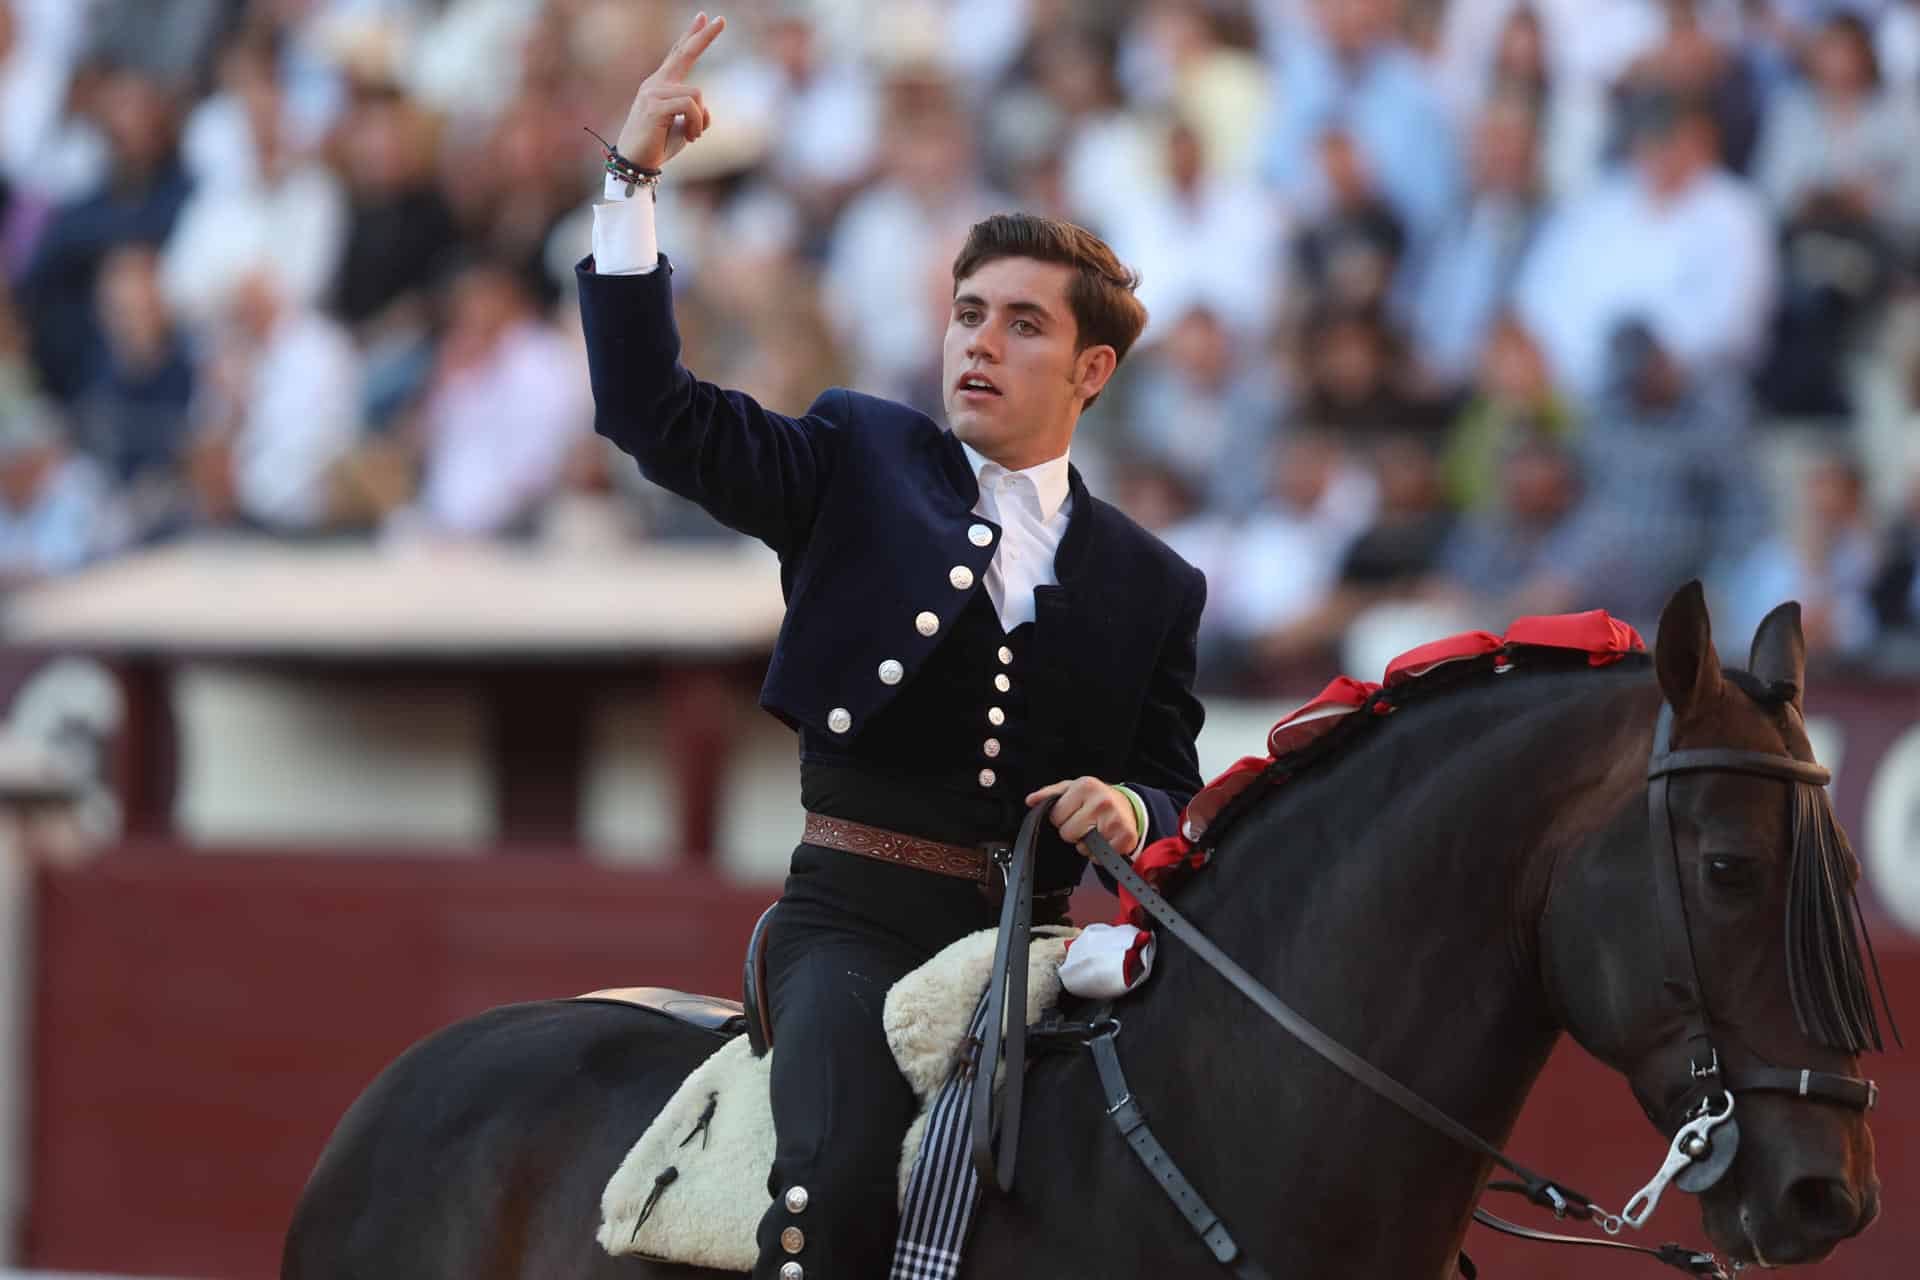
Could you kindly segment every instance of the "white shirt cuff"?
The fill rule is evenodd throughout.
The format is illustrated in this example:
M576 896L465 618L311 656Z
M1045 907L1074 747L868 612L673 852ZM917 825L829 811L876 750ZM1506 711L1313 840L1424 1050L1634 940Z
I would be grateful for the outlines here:
M596 273L606 275L647 274L658 268L658 251L652 191L639 192L630 198L626 194L626 185L608 174L605 186L606 199L593 204L592 247Z

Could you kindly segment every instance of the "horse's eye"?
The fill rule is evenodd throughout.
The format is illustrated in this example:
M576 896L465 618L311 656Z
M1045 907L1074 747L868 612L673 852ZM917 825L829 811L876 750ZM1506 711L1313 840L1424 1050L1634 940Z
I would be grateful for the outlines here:
M1760 880L1760 865L1758 859L1741 855L1716 854L1708 856L1705 860L1708 879L1715 887L1737 891L1747 891L1758 887Z

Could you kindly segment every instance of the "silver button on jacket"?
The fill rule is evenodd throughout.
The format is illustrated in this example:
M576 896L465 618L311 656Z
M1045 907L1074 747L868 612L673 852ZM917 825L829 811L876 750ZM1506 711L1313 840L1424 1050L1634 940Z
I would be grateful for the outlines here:
M916 615L915 624L916 630L923 636L931 637L936 633L939 627L939 617L931 611L923 611Z
M878 676L882 683L890 686L899 684L904 675L904 667L898 660L889 659L882 662L878 668Z
M850 730L852 723L852 715L845 707L835 707L828 714L828 726L835 734L844 734Z
M973 545L980 547L984 547L990 544L993 536L991 528L985 524L975 523L968 529L968 536Z
M974 582L974 575L972 570L964 565L956 565L950 570L949 580L954 589L965 590L971 587Z

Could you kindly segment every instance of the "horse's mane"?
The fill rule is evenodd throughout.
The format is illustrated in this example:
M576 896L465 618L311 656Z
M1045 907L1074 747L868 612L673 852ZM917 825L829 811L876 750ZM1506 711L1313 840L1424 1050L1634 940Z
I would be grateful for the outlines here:
M1324 798L1326 782L1344 781L1355 766L1373 763L1370 747L1433 753L1436 766L1458 756L1462 743L1446 731L1468 717L1481 732L1518 724L1583 692L1638 681L1653 665L1650 655L1632 652L1603 667L1593 667L1584 653L1547 651L1528 655L1523 663L1497 673L1493 656L1462 663L1375 692L1361 709L1306 746L1272 760L1256 782L1232 799L1196 843L1201 849L1213 849L1255 810L1268 808L1273 800Z

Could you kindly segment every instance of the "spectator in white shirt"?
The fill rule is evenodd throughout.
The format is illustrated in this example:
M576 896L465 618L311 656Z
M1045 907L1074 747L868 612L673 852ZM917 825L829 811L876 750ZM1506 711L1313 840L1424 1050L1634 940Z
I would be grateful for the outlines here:
M448 330L439 354L439 365L418 420L422 459L421 485L413 506L396 514L389 528L395 533L468 537L522 532L541 504L560 489L570 450L590 433L592 404L583 355L537 314L526 282L511 268L483 263L465 270L454 283Z
M332 515L331 484L334 469L355 443L360 425L360 365L349 336L341 327L309 307L301 307L269 271L255 271L237 286L230 297L219 343L208 366L200 436L190 464L205 523L215 527L253 527L281 533L314 532L328 527Z
M1811 200L1837 196L1856 217L1872 219L1900 235L1920 227L1920 116L1912 99L1885 88L1869 28L1859 18L1844 13L1824 24L1806 52L1807 83L1785 90L1767 112L1755 165L1755 180L1784 220L1802 216Z
M1199 132L1182 119L1168 130L1164 151L1168 185L1160 190L1132 190L1106 231L1115 251L1140 272L1142 282L1138 294L1151 316L1143 340L1150 342L1166 335L1158 329L1194 308L1205 308L1225 323L1236 341L1258 342L1272 330L1280 298L1286 294L1285 221L1272 197L1252 182L1228 178L1209 170Z
M162 281L172 304L191 328L211 325L240 280L256 270L269 267L291 303L300 308L316 303L330 287L344 249L348 206L341 185L324 166L295 154L290 143L270 45L256 42L238 45L225 56L222 74L229 97L244 113L252 146L252 173L243 170L197 188L181 212L162 257Z
M879 92L866 68L852 59L829 63L818 38L813 14L798 10L783 10L766 22L759 56L740 60L717 72L707 97L726 106L727 115L742 114L764 122L773 139L769 159L770 173L817 217L835 211L848 191L871 171L877 155L880 119Z
M948 307L947 269L969 226L1005 204L988 193L976 173L970 126L947 84L922 70L901 75L890 87L884 155L885 179L855 199L839 219L823 281L829 317L838 339L858 358L854 385L860 390L897 399L907 396L930 351L937 353Z
M0 171L10 181L44 199L60 202L79 198L103 182L109 162L107 139L85 119L68 109L70 94L86 42L89 5L83 0L10 0L0 5Z
M1473 188L1467 203L1447 220L1433 245L1418 266L1409 326L1417 354L1428 375L1444 386L1457 389L1473 375L1495 320L1505 310L1514 282L1542 216L1536 152L1537 132L1530 104L1513 93L1490 98L1477 123L1473 161Z
M1209 603L1200 630L1201 666L1215 682L1233 685L1255 680L1274 662L1293 657L1293 628L1309 620L1331 598L1350 548L1374 524L1380 504L1378 483L1366 469L1349 458L1334 437L1322 432L1301 432L1251 466L1267 471L1271 487L1266 500L1248 519L1206 514L1164 530L1165 542L1209 577Z
M1604 380L1608 339L1623 323L1637 316L1647 321L1662 347L1690 371L1717 365L1749 370L1762 351L1772 310L1777 272L1773 228L1763 204L1749 185L1719 167L1715 128L1709 110L1699 102L1669 93L1650 93L1636 109L1632 164L1552 217L1523 267L1514 302L1521 318L1542 342L1559 385L1583 402L1598 392Z

